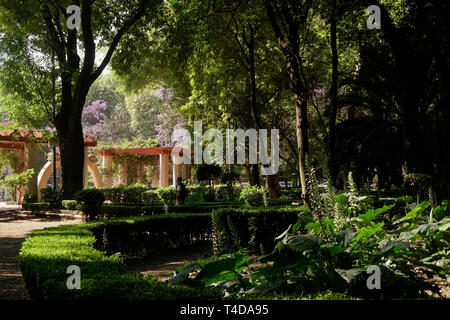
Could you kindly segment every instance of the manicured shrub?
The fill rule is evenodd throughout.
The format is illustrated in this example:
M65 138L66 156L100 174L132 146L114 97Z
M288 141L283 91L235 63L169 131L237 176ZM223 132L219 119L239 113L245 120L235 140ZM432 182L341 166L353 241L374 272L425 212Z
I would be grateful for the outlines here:
M128 273L122 259L114 255L109 256L95 248L96 244L102 243L103 231L108 225L113 226L109 231L112 243L117 235L114 230L119 230L120 226L129 231L135 226L138 233L146 229L152 228L150 220L155 220L152 216L145 219L139 218L132 221L128 218L125 222L120 220L104 222L95 222L79 225L68 225L37 231L24 241L19 258L20 267L27 291L32 299L39 300L137 300L220 299L221 293L216 289L194 289L181 286L175 287L165 283L159 282L153 278L145 278L141 275ZM69 290L66 284L68 276L66 272L69 265L78 265L82 271L81 286L80 290ZM187 220L176 220L185 224ZM134 245L131 241L128 245Z
M102 191L95 188L86 188L79 191L73 196L75 200L81 203L81 208L83 212L89 220L96 219L100 211L102 204L105 200L105 197Z
M142 184L135 184L135 185L124 187L122 189L122 201L125 202L142 202L144 193L150 189L148 187Z
M247 206L254 207L263 206L261 205L267 206L268 202L267 189L260 187L254 186L252 186L242 190L240 196L240 200L243 200Z
M283 189L280 191L280 195L283 196L290 198L292 200L298 200L302 199L301 194L302 193L301 189L297 188L290 188L288 189Z
M233 185L229 184L223 184L221 185L215 185L214 188L217 201L226 201L235 200L237 197L235 192L235 188Z
M45 211L50 209L50 203L46 202L43 202L39 203L23 203L22 205L22 209L27 210L29 210L33 212L40 212Z
M158 194L156 190L148 190L144 192L143 197L144 202L153 204L156 203L160 203L160 198L159 200Z
M37 203L38 199L38 197L36 193L26 193L24 196L24 203Z
M216 193L214 187L210 186L208 186L207 188L206 186L205 193L203 195L203 200L208 202L212 202L216 201Z
M62 205L65 209L70 210L76 210L77 208L78 202L75 200L63 200L62 203Z
M203 214L197 213L185 213L183 214L170 214L113 219L101 222L91 229L98 240L95 247L111 253L118 252L131 256L148 256L154 253L173 248L181 248L196 243L201 242L210 241L212 232L211 223L211 214L207 213Z
M140 204L128 205L120 203L104 203L100 210L100 217L104 219L107 218L128 217L146 215L150 215L166 213L164 208L163 205L148 205L150 206Z
M273 199L268 199L268 205L271 206L288 205L292 204L292 200L290 198L286 197L279 197L281 198Z
M206 191L206 187L202 185L193 185L189 186L186 186L187 189L189 193L185 201L188 202L200 202L204 200L204 195Z
M206 203L194 203L182 205L170 205L166 207L161 203L154 204L148 203L136 203L132 204L116 203L104 203L101 208L99 217L105 219L120 217L127 217L147 215L162 214L167 212L172 213L186 213L190 212L201 213L210 213L215 209L226 207L238 207L242 205L236 202L220 203Z
M40 190L41 194L41 201L43 202L47 202L50 204L50 208L54 208L57 209L61 207L60 194L58 191L51 187L47 187Z
M122 196L123 198L122 192L122 188L99 188L99 190L101 190L105 197L105 201L110 201L115 203L118 202L122 202Z
M167 187L165 188L158 188L157 191L158 196L161 201L163 201L164 205L166 206L170 205L174 203L176 199L176 189L173 187Z
M214 210L212 214L213 236L213 244L215 254L231 253L245 248L253 252L261 251L261 248L267 253L273 250L275 243L274 239L286 230L290 224L295 224L300 214L304 217L304 225L313 218L309 215L304 213L306 208L295 206L297 207L259 208L226 208Z

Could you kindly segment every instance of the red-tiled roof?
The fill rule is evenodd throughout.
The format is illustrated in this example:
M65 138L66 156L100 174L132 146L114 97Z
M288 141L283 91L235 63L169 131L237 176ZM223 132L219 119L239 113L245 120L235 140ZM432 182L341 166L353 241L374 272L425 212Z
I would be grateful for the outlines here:
M31 140L39 140L39 143L48 143L47 139L43 139L45 132L41 131L34 131L30 130L26 131L21 131L9 129L7 130L0 130L0 148L22 149L24 147L20 147L20 143L25 143ZM97 146L97 137L91 137L85 136L84 139L85 146L92 147Z
M106 155L113 156L122 153L132 154L139 155L158 155L165 154L170 155L175 147L152 147L148 148L140 148L118 149L112 149L92 150L101 155ZM182 149L181 147L179 155L184 155L182 154L186 153L194 154L193 150L189 149Z

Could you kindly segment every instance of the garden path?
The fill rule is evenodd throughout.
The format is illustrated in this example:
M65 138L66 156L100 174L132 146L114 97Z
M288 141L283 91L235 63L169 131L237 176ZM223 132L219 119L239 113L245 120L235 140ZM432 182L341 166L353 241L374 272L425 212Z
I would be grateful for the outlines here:
M50 227L55 227L62 224L73 224L80 223L82 219L63 220L60 218L51 218L47 217L43 218L18 214L14 212L6 212L0 212L0 300L24 300L28 299L22 279L22 275L18 265L18 255L23 242L33 231Z

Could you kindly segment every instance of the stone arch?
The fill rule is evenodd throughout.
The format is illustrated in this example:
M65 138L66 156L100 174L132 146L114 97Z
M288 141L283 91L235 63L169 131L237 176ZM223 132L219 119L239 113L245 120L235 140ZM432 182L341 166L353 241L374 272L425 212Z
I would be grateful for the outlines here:
M41 197L39 190L46 188L49 179L53 173L53 161L48 161L42 168L38 176L38 201L40 201ZM88 161L88 171L93 178L94 182L94 186L98 188L102 187L102 181L100 173L95 163L96 162ZM56 163L56 168L60 168L60 161L58 156Z
M89 161L88 164L88 170L92 177L93 177L94 185L97 188L101 188L102 186L102 179L99 171L95 162Z

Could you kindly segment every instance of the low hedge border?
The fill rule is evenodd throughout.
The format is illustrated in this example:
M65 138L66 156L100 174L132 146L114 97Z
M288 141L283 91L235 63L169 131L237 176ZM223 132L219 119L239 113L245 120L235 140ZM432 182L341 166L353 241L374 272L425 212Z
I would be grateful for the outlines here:
M163 204L135 203L104 203L100 211L100 215L104 218L128 217L137 216L146 216L166 213L166 210ZM196 204L174 205L168 206L168 213L187 213L191 212L202 213L210 213L215 209L223 207L239 207L243 205L238 202L231 202L227 203L202 203Z
M207 225L205 221L210 220L209 215L173 215L142 217L91 222L80 225L68 225L36 231L24 242L19 257L20 268L26 288L31 298L41 300L93 299L110 300L163 300L186 299L217 299L221 298L221 293L214 289L195 289L184 287L175 287L127 271L122 259L115 255L108 256L106 252L97 249L104 246L105 242L109 243L110 249L119 244L122 248L125 242L114 237L120 234L133 238L134 230L138 234L147 229L155 230L162 227L166 219L166 226L174 227L175 220L179 225L191 225L183 230L194 234L195 221L199 222L198 232ZM67 290L66 281L70 275L65 274L69 265L78 265L81 270L81 290ZM107 241L103 241L104 229L108 235ZM176 233L179 229L168 233L169 237ZM133 240L126 245L135 245ZM116 232L122 227L124 231Z
M235 252L238 250L245 249L251 252L256 252L267 253L273 250L275 245L274 239L286 230L290 224L295 224L300 217L304 220L300 231L312 218L310 214L304 214L305 210L304 206L286 206L284 207L269 207L245 208L226 208L214 210L212 214L213 242L214 254L218 255Z
M46 202L43 202L39 203L23 203L22 205L22 209L24 210L28 210L34 212L40 212L45 211L50 209L50 203Z
M120 252L128 256L148 256L154 253L168 249L185 247L200 242L211 241L212 237L211 214L197 213L189 213L185 214L171 214L157 215L145 217L138 217L107 220L97 224L91 230L96 237L97 241L94 246L98 249L110 253Z

